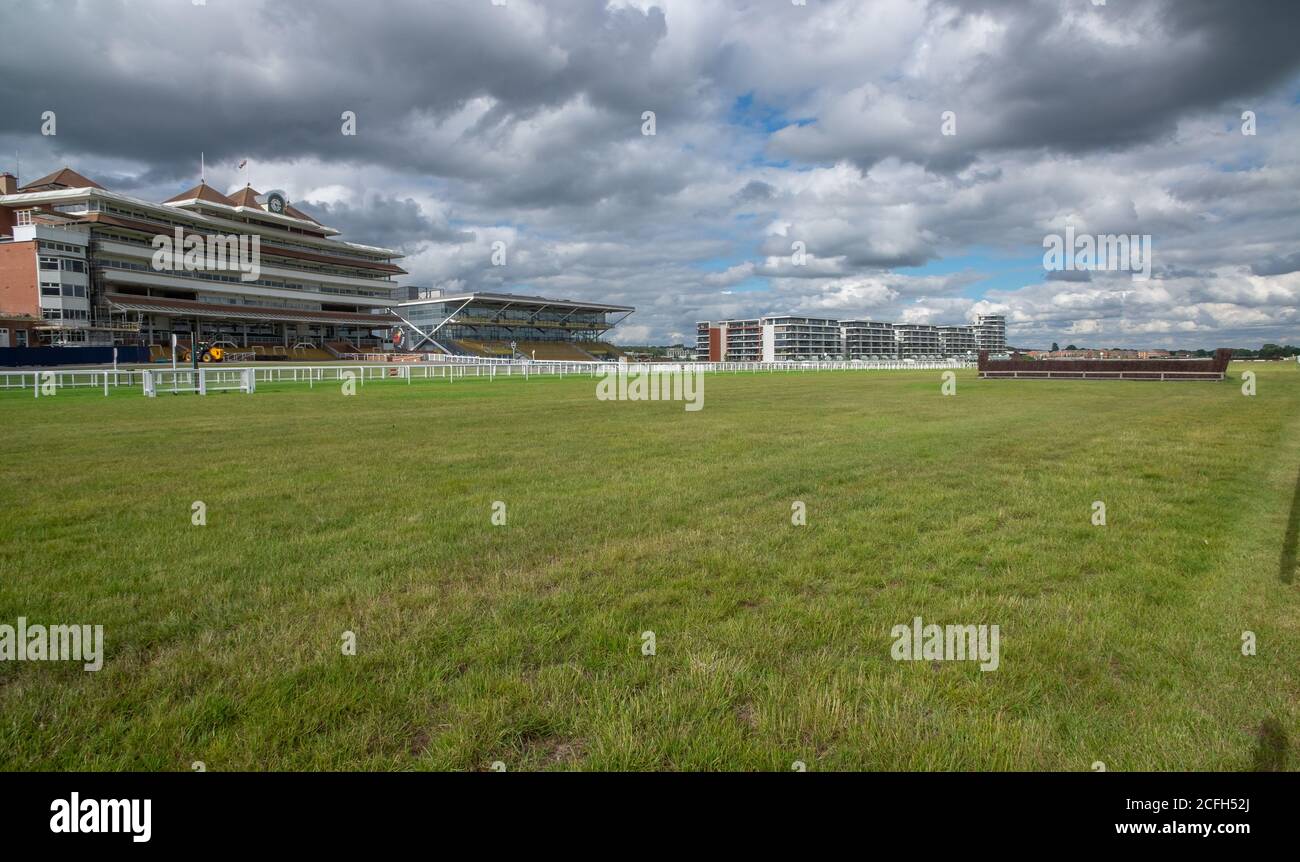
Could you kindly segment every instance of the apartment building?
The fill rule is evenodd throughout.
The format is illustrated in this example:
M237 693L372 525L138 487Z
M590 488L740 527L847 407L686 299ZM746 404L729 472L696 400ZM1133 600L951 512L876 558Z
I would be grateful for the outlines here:
M945 356L959 356L965 354L975 355L979 349L979 326L938 326L942 351Z
M762 361L785 361L831 359L841 358L843 351L839 320L829 319L783 316L762 318Z
M893 359L928 359L972 355L983 349L995 354L1006 352L1006 317L985 315L978 317L975 325L941 326L918 324L899 324L868 320L839 320L790 316L765 316L758 319L714 321L697 322L696 357L702 361L774 361L832 359L884 360Z
M760 361L763 351L763 333L762 322L758 319L746 319L715 322L697 322L696 358L704 361Z
M944 354L943 342L939 326L916 324L900 324L893 327L898 350L898 357L902 359L928 359L941 358Z
M978 350L986 350L993 354L1005 353L1007 349L1005 316L999 315L982 315L977 318L976 326Z
M877 360L897 358L897 344L894 333L894 325L890 323L866 320L851 320L840 323L844 357L848 359Z

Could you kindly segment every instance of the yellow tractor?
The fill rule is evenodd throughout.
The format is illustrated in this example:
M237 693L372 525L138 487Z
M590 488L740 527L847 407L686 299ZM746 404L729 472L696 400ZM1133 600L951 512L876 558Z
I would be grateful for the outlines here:
M200 361L204 363L217 363L222 362L224 355L224 350L221 346L213 345L201 344L198 348Z

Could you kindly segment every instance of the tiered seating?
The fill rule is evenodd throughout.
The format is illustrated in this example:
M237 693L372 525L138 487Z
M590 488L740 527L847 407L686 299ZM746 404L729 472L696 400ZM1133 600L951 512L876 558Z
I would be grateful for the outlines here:
M326 346L337 354L359 353L363 352L357 346L345 341L337 341L327 342ZM335 358L333 355L331 358Z
M290 349L289 354L290 358L294 360L311 361L329 361L335 359L335 356L323 349L313 346L311 347L295 347Z
M570 342L552 341L531 341L518 343L518 350L523 356L540 360L569 361L581 361L590 362L594 357Z
M307 346L288 348L282 345L255 344L245 347L220 344L228 355L241 354L253 354L253 359L258 360L285 361L332 361L338 357L319 347ZM149 345L150 362L170 362L172 358L172 351L169 345ZM190 347L186 344L178 344L176 350L176 361L182 363L190 362ZM359 352L350 345L344 345L349 349L345 352Z
M465 356L477 356L482 355L468 349L459 342L451 339L444 339L434 342L452 355Z
M623 356L622 352L612 345L602 342L582 342L580 345L583 350L597 359L614 361Z
M455 344L471 355L499 358L512 358L512 351L508 343L497 341L483 341L464 339L457 339Z

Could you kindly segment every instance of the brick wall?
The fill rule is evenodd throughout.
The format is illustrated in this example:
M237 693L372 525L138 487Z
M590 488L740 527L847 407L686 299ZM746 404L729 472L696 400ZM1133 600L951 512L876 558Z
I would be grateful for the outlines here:
M0 313L40 316L37 270L37 255L34 241L0 243Z
M1122 360L1056 359L1033 360L1023 359L993 360L989 358L988 351L980 351L978 365L980 370L1000 371L1081 372L1125 371L1149 371L1153 372L1170 371L1201 371L1221 373L1225 370L1233 352L1226 348L1218 348L1213 358L1180 360Z

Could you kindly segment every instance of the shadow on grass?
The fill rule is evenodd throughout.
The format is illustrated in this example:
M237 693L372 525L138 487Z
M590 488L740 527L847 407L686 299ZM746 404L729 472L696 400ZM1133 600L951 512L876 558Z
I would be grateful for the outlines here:
M1273 718L1269 718L1262 723L1258 732L1258 740L1252 770L1258 772L1285 771L1288 756L1289 742L1280 722Z
M1287 523L1279 566L1279 579L1286 584L1293 584L1297 560L1297 541L1300 536L1300 475L1298 475Z

